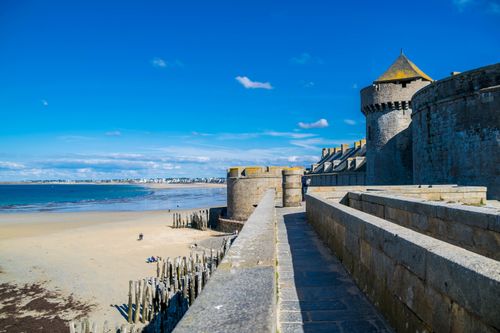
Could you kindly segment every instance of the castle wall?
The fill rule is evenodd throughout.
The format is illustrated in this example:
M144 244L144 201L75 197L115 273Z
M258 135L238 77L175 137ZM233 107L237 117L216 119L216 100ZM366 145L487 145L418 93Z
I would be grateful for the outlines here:
M416 231L487 257L500 261L500 220L496 209L455 204L403 197L398 194L375 194L363 192L348 192L346 203L353 208L398 224Z
M413 172L415 184L428 183L440 184L445 183L456 183L460 185L479 185L488 187L488 197L494 199L500 199L500 63L467 72L438 81L419 91L412 99L413 110L412 121L413 143Z
M233 220L246 221L262 198L266 191L271 188L276 190L275 201L276 206L282 206L283 200L282 171L284 167L241 167L239 168L233 168L229 169L227 180L227 217Z
M413 179L412 174L412 137L410 128L411 122L411 99L415 92L426 86L430 82L419 79L414 81L402 83L384 83L374 84L361 90L361 109L366 118L367 147L366 158L367 169L366 174L366 183L372 185L411 184Z
M307 219L324 243L332 250L367 296L378 308L397 332L497 332L500 328L500 318L497 310L500 306L500 262L447 243L336 202L331 202L314 195L306 195L306 211Z

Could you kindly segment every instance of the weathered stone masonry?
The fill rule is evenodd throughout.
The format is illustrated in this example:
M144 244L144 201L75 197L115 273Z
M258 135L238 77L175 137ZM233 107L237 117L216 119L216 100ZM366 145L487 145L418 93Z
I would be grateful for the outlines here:
M360 287L380 310L397 332L498 332L500 328L500 317L497 312L500 307L500 262L477 254L368 214L336 202L331 202L315 195L306 195L307 218L318 234L342 262Z
M414 182L418 184L431 183L437 184L450 183L457 183L461 185L479 185L488 187L488 197L494 199L500 199L500 64L495 64L450 77L436 82L416 93L412 100L413 107L412 122L414 160L413 165Z
M431 79L423 73L402 54L401 54L391 67L371 85L361 90L361 111L366 117L366 135L367 139L366 160L367 169L366 174L366 183L370 185L412 184L412 135L410 127L411 123L411 99L415 92L429 84Z

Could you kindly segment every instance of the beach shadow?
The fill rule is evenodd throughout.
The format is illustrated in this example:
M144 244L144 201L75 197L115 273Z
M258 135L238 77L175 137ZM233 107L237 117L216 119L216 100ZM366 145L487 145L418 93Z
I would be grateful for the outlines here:
M127 304L118 305L116 304L114 305L110 305L115 308L116 308L123 318L128 321L128 312L129 308ZM132 307L132 317L136 310L134 304Z

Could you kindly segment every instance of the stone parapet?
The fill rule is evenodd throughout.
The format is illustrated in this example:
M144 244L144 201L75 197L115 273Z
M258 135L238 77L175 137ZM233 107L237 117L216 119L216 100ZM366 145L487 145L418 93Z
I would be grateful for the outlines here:
M339 203L330 202L316 195L306 195L307 218L320 237L334 252L354 278L356 282L398 332L495 332L500 330L500 317L497 312L500 307L500 262L477 254L357 210Z
M398 224L441 240L464 248L468 250L491 258L500 261L500 215L496 209L435 202L405 197L383 194L375 194L350 192L346 203L351 207Z
M362 89L360 93L361 97L361 110L365 115L372 112L409 109L411 108L411 100L414 94L425 86L429 85L429 81L419 79L410 82L400 83L401 82L381 83L375 83Z
M486 203L486 195L487 191L486 187L476 186L439 185L411 185L397 186L393 186L312 186L307 188L307 193L319 195L330 200L339 201L345 198L348 192L358 191L391 194L406 197L420 198L425 200L450 201L476 205Z
M276 283L275 262L276 258L275 239L275 221L274 190L267 190L259 204L246 223L228 252L203 291L194 304L188 311L174 331L176 333L209 332L235 332L248 333L252 332L276 333Z
M229 233L240 232L244 225L244 223L240 221L233 220L225 218L219 217L217 227L217 231L219 231Z
M412 100L413 110L413 115L428 107L461 99L473 94L486 94L483 98L487 100L489 92L500 89L500 63L495 64L460 73L432 83L432 84L420 90L414 95Z

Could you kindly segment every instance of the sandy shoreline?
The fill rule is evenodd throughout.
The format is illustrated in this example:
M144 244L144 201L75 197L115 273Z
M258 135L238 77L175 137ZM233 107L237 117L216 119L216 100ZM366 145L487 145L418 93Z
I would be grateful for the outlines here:
M128 281L155 275L156 266L145 262L146 257L153 256L172 257L189 255L191 245L221 235L214 231L202 231L191 229L174 229L170 227L172 220L171 213L167 211L148 211L144 212L89 212L0 214L0 283L14 283L18 285L39 283L49 291L57 291L63 298L73 295L76 300L88 304L95 304L89 316L101 322L105 320L118 323L124 320L113 306L126 303L128 288ZM140 242L136 240L139 233L144 233L144 240ZM0 319L2 315L2 306L0 301Z

